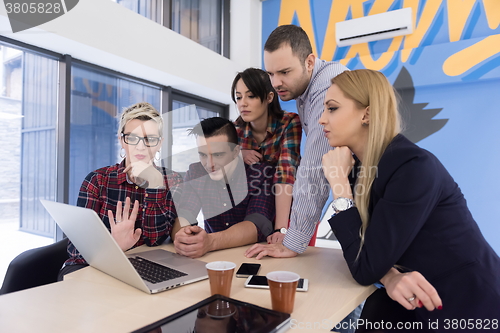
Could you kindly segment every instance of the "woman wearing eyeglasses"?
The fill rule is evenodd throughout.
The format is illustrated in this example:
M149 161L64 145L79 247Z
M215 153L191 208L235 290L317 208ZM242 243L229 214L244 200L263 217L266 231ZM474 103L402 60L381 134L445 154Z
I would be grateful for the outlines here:
M101 168L90 173L84 180L80 189L77 205L95 210L123 251L144 244L151 246L159 245L166 239L177 216L174 205L174 197L180 195L180 190L179 186L182 181L182 176L172 171L155 165L154 159L161 149L163 121L157 110L151 104L143 102L131 106L122 113L119 124L118 137L121 147L123 160L118 164ZM69 242L68 247L69 258L65 263L59 275L61 280L63 275L88 265L71 242Z

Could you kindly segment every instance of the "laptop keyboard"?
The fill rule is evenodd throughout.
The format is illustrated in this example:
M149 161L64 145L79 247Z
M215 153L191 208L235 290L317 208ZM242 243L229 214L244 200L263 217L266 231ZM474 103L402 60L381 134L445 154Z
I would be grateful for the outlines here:
M177 270L164 266L140 257L134 258L128 258L141 277L145 280L151 283L158 283L173 279L187 275L187 274Z

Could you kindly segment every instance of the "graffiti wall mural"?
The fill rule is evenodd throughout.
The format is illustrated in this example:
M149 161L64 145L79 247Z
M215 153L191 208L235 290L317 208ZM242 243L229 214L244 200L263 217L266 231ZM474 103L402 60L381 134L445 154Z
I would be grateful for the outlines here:
M401 113L405 122L405 135L414 142L435 154L449 171L461 188L466 198L470 209L485 237L495 250L500 253L500 77L500 1L495 0L269 0L263 2L262 44L278 25L293 24L301 26L308 34L315 54L322 59L338 61L352 69L368 68L381 71L389 78L402 97ZM338 48L335 41L335 23L341 21L382 13L408 7L412 8L414 32L410 35ZM320 227L318 237L332 237L325 228ZM294 102L283 103L287 111L296 111Z

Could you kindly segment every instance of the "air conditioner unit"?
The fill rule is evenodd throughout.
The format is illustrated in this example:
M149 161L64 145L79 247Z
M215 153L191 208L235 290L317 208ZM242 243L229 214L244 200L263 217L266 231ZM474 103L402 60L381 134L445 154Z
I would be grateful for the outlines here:
M336 23L336 42L339 47L385 39L392 38L398 36L410 34L413 32L412 13L412 8L405 8L391 11Z

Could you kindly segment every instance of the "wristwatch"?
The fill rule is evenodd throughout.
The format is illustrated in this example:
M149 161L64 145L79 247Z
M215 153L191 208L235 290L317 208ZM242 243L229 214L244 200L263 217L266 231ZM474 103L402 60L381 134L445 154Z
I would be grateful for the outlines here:
M283 227L284 228L276 229L274 230L273 233L278 232L283 233L281 234L285 234L287 233L287 229Z
M336 198L338 199L333 200L332 205L333 211L334 209L335 214L339 214L337 213L342 212L354 206L355 206L355 204L353 200L348 198L340 197Z

